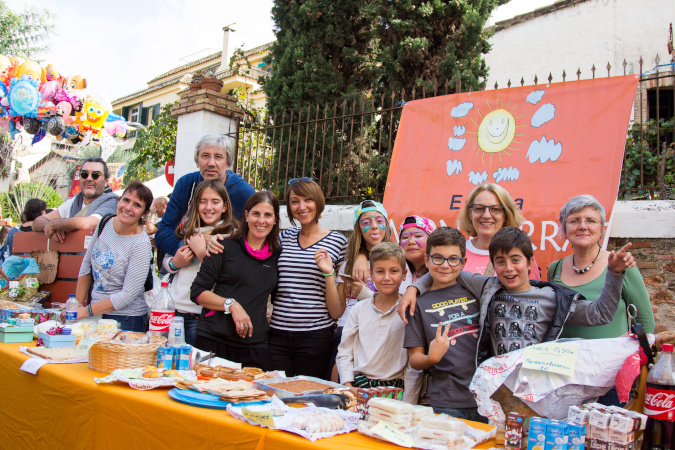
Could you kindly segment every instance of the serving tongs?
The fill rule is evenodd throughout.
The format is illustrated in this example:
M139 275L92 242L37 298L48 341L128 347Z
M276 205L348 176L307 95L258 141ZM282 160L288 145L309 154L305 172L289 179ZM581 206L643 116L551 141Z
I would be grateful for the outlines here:
M347 409L351 398L344 394L317 394L315 395L308 395L291 397L281 398L284 403L311 403L319 407L323 407L331 409Z
M216 355L215 354L214 352L210 352L207 354L203 356L198 352L196 352L194 365L202 363L207 360L206 365L210 366L210 364L212 357Z

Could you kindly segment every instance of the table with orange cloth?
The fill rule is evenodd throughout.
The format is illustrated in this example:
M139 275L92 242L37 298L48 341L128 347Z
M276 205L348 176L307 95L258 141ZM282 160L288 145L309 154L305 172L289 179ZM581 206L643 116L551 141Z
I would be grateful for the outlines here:
M145 391L134 390L124 383L96 384L93 378L105 375L89 370L87 363L69 364L45 364L34 376L19 369L28 356L18 351L20 345L34 346L34 344L0 344L0 443L1 448L32 449L89 449L174 448L178 449L223 448L261 450L320 449L398 449L402 448L354 432L312 442L294 434L251 425L230 416L226 411L194 407L176 402L168 396L168 387ZM493 448L496 443L492 440L476 448ZM487 425L470 422L473 427L488 429Z

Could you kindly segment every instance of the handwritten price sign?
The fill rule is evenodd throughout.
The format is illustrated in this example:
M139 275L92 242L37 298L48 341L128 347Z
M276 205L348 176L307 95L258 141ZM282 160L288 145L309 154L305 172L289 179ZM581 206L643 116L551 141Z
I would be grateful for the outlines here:
M577 353L578 349L575 345L558 343L548 343L530 346L525 349L522 367L527 369L558 373L569 377L574 376L577 359Z
M242 407L242 414L248 419L252 421L266 426L271 428L275 428L272 411L262 411L258 412L249 410L245 407Z
M379 423L371 428L371 431L375 433L384 439L389 441L400 446L408 447L409 448L413 446L415 442L411 437L400 430L396 428L390 424L384 421L380 421Z

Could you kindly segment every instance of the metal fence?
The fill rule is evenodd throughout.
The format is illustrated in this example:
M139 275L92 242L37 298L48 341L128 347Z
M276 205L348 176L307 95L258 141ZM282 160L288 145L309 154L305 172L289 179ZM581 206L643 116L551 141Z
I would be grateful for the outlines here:
M287 111L258 121L246 116L239 124L233 136L237 141L235 170L255 188L272 190L283 200L289 179L304 176L313 177L320 185L327 198L333 203L353 203L365 198L382 199L390 161L403 107L406 101L449 94L462 91L460 82L431 80L414 89L378 96L367 96L347 102L319 105ZM675 73L672 62L662 66L657 55L652 65L639 60L640 79L634 116L627 140L619 198L675 198L675 158L673 120L675 104ZM579 67L575 74L578 80L603 76L593 65L585 75ZM549 72L546 82L570 81L564 70L558 80ZM525 86L528 82L523 77L513 85L509 79L506 88L516 85ZM606 77L615 75L609 62L606 66ZM536 74L532 80L534 86L542 81ZM625 76L627 64L624 60L622 72ZM501 88L495 82L494 89Z

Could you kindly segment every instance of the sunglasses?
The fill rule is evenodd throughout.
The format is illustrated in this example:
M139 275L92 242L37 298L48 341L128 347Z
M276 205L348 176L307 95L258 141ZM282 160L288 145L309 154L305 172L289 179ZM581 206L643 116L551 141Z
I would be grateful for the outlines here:
M311 177L301 177L299 178L293 178L288 181L288 185L292 185L297 183L300 182L308 183L313 181L313 178Z
M92 180L98 180L98 178L102 175L101 172L95 171L90 173L89 171L83 170L79 172L80 178L81 179L86 179L91 175Z

